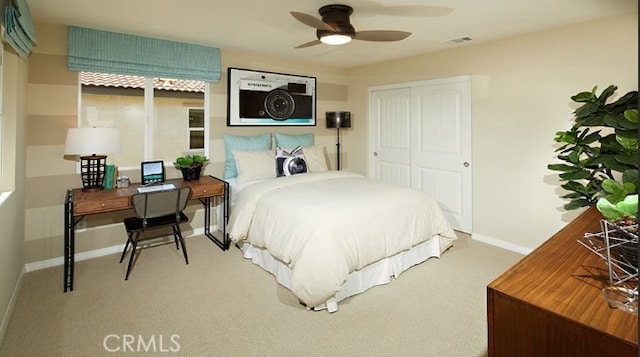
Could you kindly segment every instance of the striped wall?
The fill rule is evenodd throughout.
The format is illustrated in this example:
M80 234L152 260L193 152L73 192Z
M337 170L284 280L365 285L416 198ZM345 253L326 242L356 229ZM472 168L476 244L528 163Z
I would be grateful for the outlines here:
M347 71L330 67L318 67L279 58L259 57L254 54L222 50L223 78L211 86L210 127L210 152L211 164L206 167L205 174L221 175L224 162L223 134L242 135L253 135L266 132L301 133L314 133L317 145L325 145L331 167L335 166L335 130L325 128L324 115L325 111L348 110ZM25 261L29 264L63 256L63 206L66 189L82 186L75 161L63 157L64 143L67 129L76 126L78 109L78 74L66 69L67 31L65 26L36 24L39 42L29 59L29 75L27 89L26 173L25 214L26 218L25 237ZM318 121L316 127L226 127L226 67L235 67L312 76L317 78L317 107ZM126 234L120 221L131 212L94 215L86 218L78 225L76 237L76 253L109 247L124 243ZM203 228L203 211L198 203L189 206L189 214L192 218L190 229L185 229L186 235ZM341 167L348 168L348 153L343 149ZM135 181L139 179L139 172L122 172ZM170 177L179 177L178 171L169 169L166 174ZM345 138L349 135L348 131L343 131Z

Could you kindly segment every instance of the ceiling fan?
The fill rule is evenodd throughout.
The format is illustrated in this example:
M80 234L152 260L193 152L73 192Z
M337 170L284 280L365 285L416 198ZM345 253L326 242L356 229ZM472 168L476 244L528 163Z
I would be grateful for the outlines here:
M339 45L347 43L353 40L376 41L399 41L404 39L411 35L411 32L387 30L356 31L350 22L350 15L354 12L351 6L339 4L323 5L319 10L322 19L300 12L291 12L291 15L300 22L316 29L316 33L317 39L298 46L295 48L303 48L313 46L322 43L333 45ZM416 7L390 7L389 10L395 10L390 14L398 15L405 10L415 10ZM438 9L441 13L435 16L443 15L447 13L440 10L444 9L448 8L424 7L432 12Z

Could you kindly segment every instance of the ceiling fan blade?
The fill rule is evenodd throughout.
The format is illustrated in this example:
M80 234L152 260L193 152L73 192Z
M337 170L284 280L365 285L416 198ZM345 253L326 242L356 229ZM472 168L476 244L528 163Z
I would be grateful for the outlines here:
M414 6L408 5L406 6L390 6L381 8L377 12L381 15L399 16L408 17L434 17L445 16L453 12L453 8L438 6L424 6L418 5Z
M295 47L296 48L304 48L313 46L317 45L321 43L321 41L316 39L316 40L311 41L300 45Z
M355 40L374 41L397 41L402 40L406 38L411 35L411 33L402 31L380 30L373 30L369 31L357 31L354 37Z
M296 12L290 12L293 17L302 23L306 25L317 29L331 31L335 31L335 29L321 20L313 16L304 13Z

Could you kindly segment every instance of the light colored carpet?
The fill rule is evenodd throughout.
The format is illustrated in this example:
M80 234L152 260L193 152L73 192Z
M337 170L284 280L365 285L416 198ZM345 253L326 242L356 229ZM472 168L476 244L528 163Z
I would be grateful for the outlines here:
M126 263L118 264L119 254L76 263L75 291L62 293L62 266L26 274L0 352L0 356L110 356L140 354L147 355L213 356L454 356L466 357L485 356L487 346L486 305L486 285L520 259L522 255L471 240L464 235L439 259L434 258L410 269L392 282L343 301L336 313L307 311L287 289L277 284L272 276L242 257L237 247L224 253L202 235L187 239L190 264L186 265L181 253L172 245L159 246L142 251L128 281L124 281Z

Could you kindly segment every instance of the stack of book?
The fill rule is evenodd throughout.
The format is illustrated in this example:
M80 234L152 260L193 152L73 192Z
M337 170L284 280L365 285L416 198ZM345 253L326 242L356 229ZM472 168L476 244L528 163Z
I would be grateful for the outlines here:
M103 184L104 189L112 189L116 187L117 170L115 165L105 165L105 170Z

